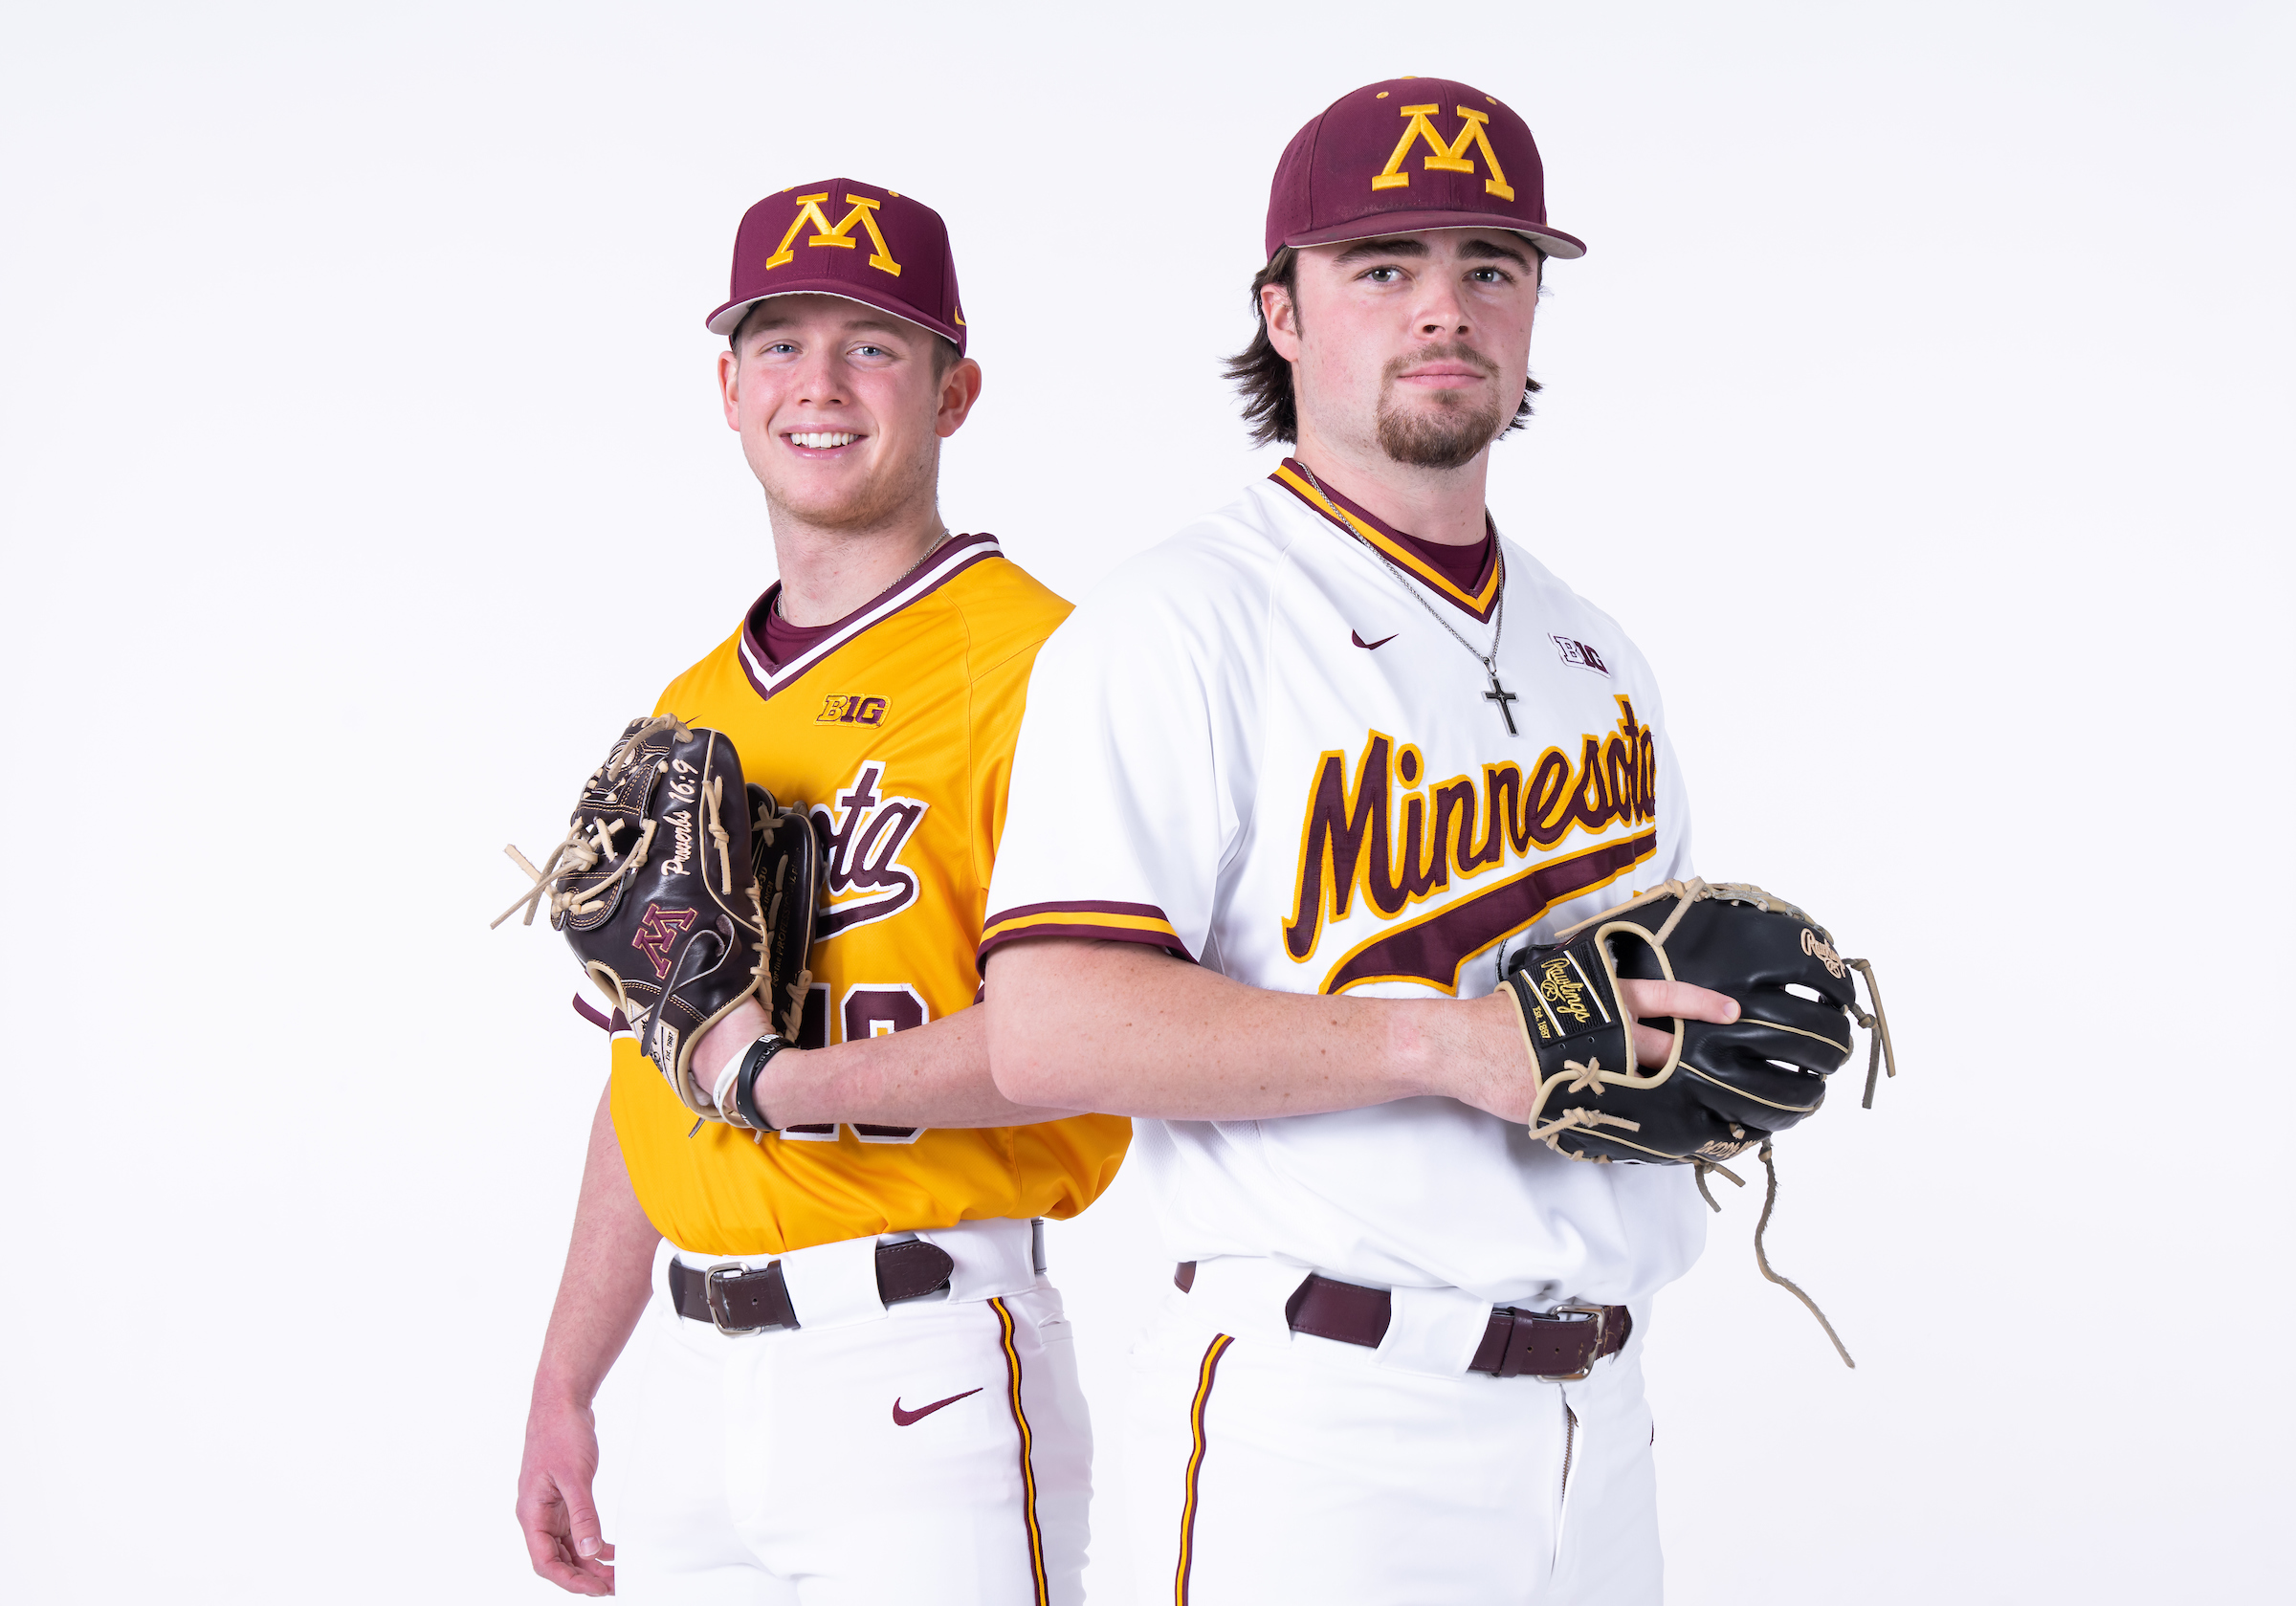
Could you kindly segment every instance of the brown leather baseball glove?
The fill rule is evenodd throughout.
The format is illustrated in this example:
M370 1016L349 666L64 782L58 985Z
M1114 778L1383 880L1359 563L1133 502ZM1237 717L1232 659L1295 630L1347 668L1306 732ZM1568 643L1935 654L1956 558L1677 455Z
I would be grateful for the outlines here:
M553 926L566 935L588 977L637 1034L645 1051L687 1108L710 1120L723 1118L690 1072L694 1045L743 1000L756 994L778 1031L793 1039L810 978L805 967L812 935L819 865L814 837L803 806L782 807L762 787L745 784L732 742L720 733L660 715L630 722L584 787L565 835L537 869L514 846L505 850L533 879L534 887L493 924L523 909L528 925L546 897Z

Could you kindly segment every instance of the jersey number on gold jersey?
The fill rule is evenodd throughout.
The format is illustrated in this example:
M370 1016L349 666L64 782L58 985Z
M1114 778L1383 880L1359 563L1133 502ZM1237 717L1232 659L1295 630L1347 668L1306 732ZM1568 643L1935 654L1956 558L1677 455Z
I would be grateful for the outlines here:
M846 988L840 1011L841 1042L851 1042L921 1026L929 1018L929 1010L918 991L906 983L853 984ZM802 1048L818 1048L829 1045L829 985L818 984L809 988L795 1046ZM926 1129L854 1123L851 1127L857 1139L866 1143L915 1143ZM814 1141L836 1141L837 1124L826 1123L782 1128L783 1137Z

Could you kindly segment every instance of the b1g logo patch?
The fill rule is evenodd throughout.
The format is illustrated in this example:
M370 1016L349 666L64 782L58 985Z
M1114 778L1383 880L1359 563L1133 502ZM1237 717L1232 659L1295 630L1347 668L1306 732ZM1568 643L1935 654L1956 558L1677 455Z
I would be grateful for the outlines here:
M856 694L830 694L825 700L823 708L816 720L816 724L842 724L881 728L889 708L889 701L886 697Z
M1610 672L1596 649L1579 641L1558 635L1549 637L1556 646L1563 662L1587 669L1607 676Z
M691 926L696 918L696 911L691 908L665 910L650 903L632 938L632 946L646 954L652 963L658 979L666 979L672 968L670 954L678 935Z

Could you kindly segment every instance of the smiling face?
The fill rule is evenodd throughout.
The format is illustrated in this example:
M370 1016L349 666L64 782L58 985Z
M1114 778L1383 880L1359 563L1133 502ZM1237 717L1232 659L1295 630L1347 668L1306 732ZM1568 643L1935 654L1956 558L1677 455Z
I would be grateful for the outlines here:
M726 422L740 434L745 456L774 510L818 529L861 532L898 523L933 510L940 441L960 428L981 389L981 368L929 331L854 301L825 294L779 296L758 303L741 324L718 367Z
M1522 399L1538 286L1539 255L1522 237L1505 230L1450 229L1300 249L1293 294L1273 283L1261 292L1270 341L1292 366L1302 435L1415 468L1452 470L1471 462L1508 426Z

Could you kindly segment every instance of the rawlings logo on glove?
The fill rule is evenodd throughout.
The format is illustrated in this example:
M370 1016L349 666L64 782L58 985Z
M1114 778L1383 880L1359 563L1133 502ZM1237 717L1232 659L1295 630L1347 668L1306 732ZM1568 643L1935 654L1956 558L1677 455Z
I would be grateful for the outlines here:
M1667 883L1515 956L1505 975L1539 1080L1531 1133L1571 1158L1631 1163L1706 1163L1744 1154L1815 1111L1823 1101L1826 1077L1851 1057L1851 1020L1874 1033L1866 1102L1884 1056L1895 1067L1868 962L1841 957L1826 932L1799 909L1754 886L1693 881ZM1630 979L1675 979L1729 995L1738 1001L1741 1017L1729 1024L1670 1021L1671 1049L1663 1064L1645 1068L1634 1059L1631 1014L1620 1003L1619 982ZM1876 1013L1859 1008L1852 970L1865 976Z
M1852 1021L1872 1034L1864 1103L1869 1109L1880 1069L1895 1075L1893 1047L1869 962L1840 956L1828 933L1801 910L1755 886L1669 881L1528 949L1508 963L1503 984L1514 1000L1537 1084L1529 1134L1570 1158L1597 1163L1693 1164L1699 1191L1717 1209L1705 1178L1728 1160L1757 1150L1771 1183L1755 1246L1762 1274L1800 1297L1834 1338L1830 1324L1799 1287L1770 1269L1761 1242L1777 1196L1770 1139L1821 1108L1829 1075L1852 1057ZM1623 979L1684 981L1734 998L1740 1018L1727 1024L1677 1020L1647 1023L1671 1027L1672 1041L1664 1064L1640 1067L1633 1046L1634 1019L1620 1000ZM1852 971L1864 977L1873 1012L1859 1007Z

